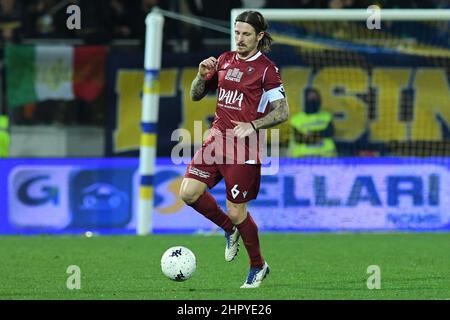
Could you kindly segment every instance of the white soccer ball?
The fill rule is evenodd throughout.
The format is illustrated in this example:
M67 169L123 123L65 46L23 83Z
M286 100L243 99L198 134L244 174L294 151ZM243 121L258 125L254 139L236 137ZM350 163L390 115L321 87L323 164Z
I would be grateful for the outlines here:
M181 246L176 246L170 248L166 250L162 256L161 261L161 267L163 274L172 280L177 281L184 281L188 279L192 276L196 269L196 258L193 252L189 249L185 247Z

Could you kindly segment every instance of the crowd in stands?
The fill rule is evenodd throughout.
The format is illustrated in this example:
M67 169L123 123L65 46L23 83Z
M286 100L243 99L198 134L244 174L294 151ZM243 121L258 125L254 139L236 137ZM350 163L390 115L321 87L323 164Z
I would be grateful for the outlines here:
M113 39L143 39L145 31L144 21L146 14L156 6L166 10L210 19L221 20L227 24L230 16L230 9L236 8L366 8L372 4L376 4L383 8L448 8L450 2L446 0L236 0L222 1L200 0L61 0L0 0L0 41L17 41L23 38L80 38L87 42L107 43ZM81 30L69 30L66 26L67 14L65 8L71 4L77 4L81 9ZM167 21L166 26L168 34L174 37L187 36L182 32L187 28L173 21Z

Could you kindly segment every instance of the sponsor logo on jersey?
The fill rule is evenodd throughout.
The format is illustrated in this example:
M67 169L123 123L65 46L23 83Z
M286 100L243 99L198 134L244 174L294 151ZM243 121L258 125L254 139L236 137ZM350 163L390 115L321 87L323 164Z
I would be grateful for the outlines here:
M250 65L247 69L247 73L250 74L252 74L255 70L255 68L251 66Z
M208 178L210 177L210 173L199 169L194 167L189 167L189 173L193 175L199 176L201 178Z
M218 98L219 102L225 102L225 104L230 105L235 105L237 101L239 107L241 108L244 95L240 92L237 90L228 90L221 88L219 90Z
M242 78L243 72L242 72L237 68L233 68L235 69L228 69L227 73L225 77L226 80L237 82L240 82L241 78Z

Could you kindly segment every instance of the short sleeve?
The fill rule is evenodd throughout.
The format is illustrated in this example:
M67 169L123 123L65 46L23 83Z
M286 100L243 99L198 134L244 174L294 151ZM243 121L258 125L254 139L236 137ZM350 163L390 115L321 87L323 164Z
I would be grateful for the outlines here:
M217 89L218 83L218 72L216 71L220 70L220 67L223 62L223 54L217 58L218 64L217 62L216 69L212 72L210 72L207 76L205 83L205 88L206 88L208 92L213 92Z
M263 88L266 92L272 89L280 87L282 85L282 81L279 73L279 69L273 64L270 64L267 68L263 77Z
M216 70L215 72L208 76L207 80L205 82L205 87L208 92L213 92L217 89L218 83L218 76Z
M270 102L285 98L285 93L280 75L279 70L275 65L271 64L267 68L263 77L263 88L266 93L267 97Z

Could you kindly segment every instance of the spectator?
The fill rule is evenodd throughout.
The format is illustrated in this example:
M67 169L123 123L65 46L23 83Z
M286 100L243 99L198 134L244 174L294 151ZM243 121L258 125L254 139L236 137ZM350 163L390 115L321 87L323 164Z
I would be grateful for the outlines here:
M242 7L244 8L255 9L260 8L264 8L266 5L267 0L242 0Z
M110 2L111 18L111 22L113 29L113 38L134 38L137 36L134 27L133 29L134 19L136 18L138 7L138 1L122 0L113 0Z
M81 30L75 30L75 34L83 39L88 44L100 44L107 43L111 40L112 36L111 30L112 28L110 4L109 1L103 0L98 0L94 1L88 0L79 0L79 5L81 9Z
M280 8L284 9L293 8L301 9L318 8L327 8L328 0L267 0L266 8Z
M446 0L432 0L434 9L435 8L439 8L443 9L446 8L450 8L450 1Z
M222 21L228 24L230 20L231 14L231 9L236 8L241 8L242 4L241 0L219 1L220 2L205 0L187 0L188 6L192 14L205 19L212 19ZM221 33L217 33L212 34L207 31L206 36L210 35L213 37L219 36L220 37L228 37L228 35Z
M21 34L22 28L22 9L20 3L15 0L0 0L0 33L2 41L10 42L19 40Z
M386 8L395 8L404 9L425 8L433 8L433 0L386 0L381 2L384 3L383 7Z
M242 4L241 0L220 1L202 0L187 0L188 5L191 12L195 15L200 17L213 19L228 22L230 21L231 9L236 8L241 8Z
M354 9L364 7L364 6L362 3L362 1L350 0L331 0L329 3L329 8L332 9Z
M36 0L38 1L31 2L27 5L26 14L27 18L26 25L26 36L29 37L34 38L51 37L56 29L54 22L53 16L49 13L51 8L56 4L56 0Z
M158 7L161 9L169 11L177 11L173 3L168 0L140 0L136 16L134 20L134 31L143 46L145 43L145 35L146 29L145 20L147 15L151 12L154 7ZM164 23L164 27L163 46L165 52L171 49L168 45L168 38L174 38L175 30L174 25L175 21L172 19L165 19Z

